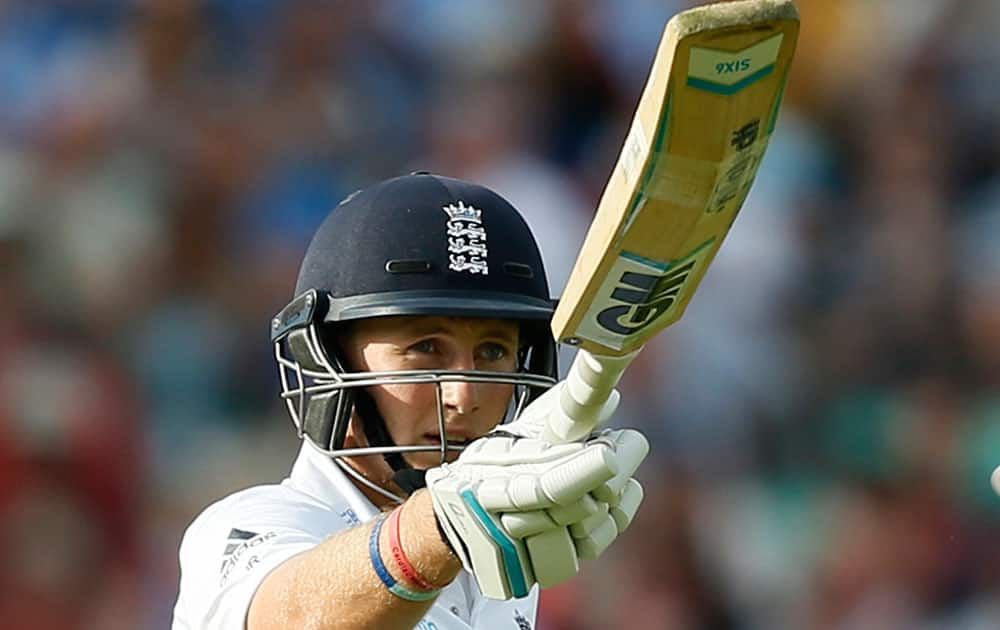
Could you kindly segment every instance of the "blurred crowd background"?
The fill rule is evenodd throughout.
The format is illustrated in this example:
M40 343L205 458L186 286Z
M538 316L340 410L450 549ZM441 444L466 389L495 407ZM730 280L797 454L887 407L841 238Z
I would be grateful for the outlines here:
M0 626L19 630L168 628L178 580L176 552L183 529L206 504L238 488L283 478L298 446L282 407L266 324L291 295L300 258L314 228L343 195L377 180L419 168L483 182L515 202L536 232L558 294L627 130L663 26L670 15L693 4L679 0L282 0L4 0L0 10ZM647 502L629 533L575 581L543 594L538 630L981 630L1000 628L1000 500L989 489L989 474L1000 458L1000 168L1000 4L994 0L798 0L803 21L798 53L776 133L746 207L683 321L649 346L626 378L620 423L644 428L654 452L641 471Z

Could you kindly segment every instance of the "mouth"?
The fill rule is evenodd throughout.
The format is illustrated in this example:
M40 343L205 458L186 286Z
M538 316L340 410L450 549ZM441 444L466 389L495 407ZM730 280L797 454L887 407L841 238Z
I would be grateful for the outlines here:
M457 435L448 435L449 438L447 442L449 446L458 446L463 447L468 445L473 439L468 436L461 434ZM435 433L425 433L423 436L424 441L432 445L438 446L441 442L440 435Z

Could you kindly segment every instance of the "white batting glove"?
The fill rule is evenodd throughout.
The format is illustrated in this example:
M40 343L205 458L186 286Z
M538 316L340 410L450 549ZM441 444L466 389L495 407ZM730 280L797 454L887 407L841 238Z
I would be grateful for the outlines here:
M567 380L561 380L545 392L523 410L516 420L499 428L510 433L526 437L541 438L545 432L546 425L551 422L552 416L559 414L560 398L564 396L564 390L568 385ZM608 398L595 414L597 420L596 427L604 426L617 409L620 401L620 393L613 388Z
M524 596L535 582L544 588L558 584L578 573L580 559L596 559L631 522L643 497L642 487L632 476L648 452L648 443L642 434L633 430L608 431L579 442L552 445L538 438L517 436L502 430L471 443L455 462L428 470L426 478L437 518L464 567L475 576L483 595L497 600Z

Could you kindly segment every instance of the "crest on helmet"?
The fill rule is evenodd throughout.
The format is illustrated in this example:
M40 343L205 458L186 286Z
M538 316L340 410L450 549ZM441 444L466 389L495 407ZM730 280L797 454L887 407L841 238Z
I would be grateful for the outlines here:
M470 205L465 205L462 201L442 207L449 218L447 225L449 260L449 269L458 272L468 272L474 274L488 275L486 232L481 219L482 211Z

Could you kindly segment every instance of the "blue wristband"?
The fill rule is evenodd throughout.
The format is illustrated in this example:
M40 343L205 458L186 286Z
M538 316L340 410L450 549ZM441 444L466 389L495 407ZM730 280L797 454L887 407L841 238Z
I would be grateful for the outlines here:
M440 589L431 591L423 592L414 591L397 582L387 569L382 559L380 551L380 534L387 515L383 514L379 516L369 538L369 551L373 569L381 581L392 594L402 599L417 602L426 601L434 598L440 593Z

